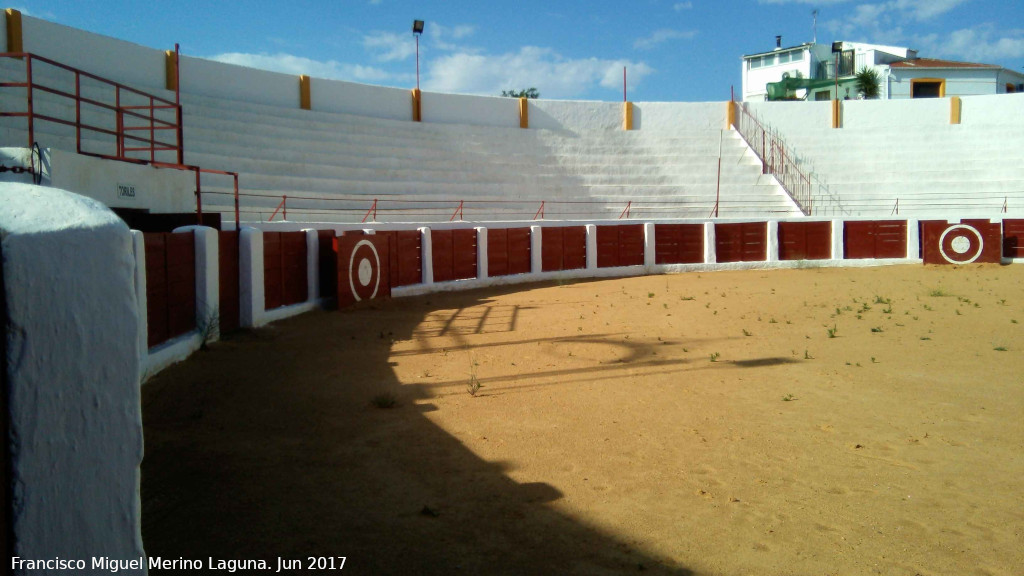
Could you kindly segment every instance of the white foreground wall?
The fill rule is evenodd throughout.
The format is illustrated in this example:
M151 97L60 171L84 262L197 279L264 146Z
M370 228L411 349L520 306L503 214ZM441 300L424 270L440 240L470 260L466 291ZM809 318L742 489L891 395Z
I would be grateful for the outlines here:
M5 339L8 369L14 556L37 559L55 558L85 560L90 569L93 555L128 560L144 556L140 524L139 467L143 454L134 262L130 233L124 223L98 202L57 189L5 182L0 186L3 208L0 213L5 291L10 327ZM15 574L55 574L67 571L22 571L15 566ZM126 571L141 575L146 569Z

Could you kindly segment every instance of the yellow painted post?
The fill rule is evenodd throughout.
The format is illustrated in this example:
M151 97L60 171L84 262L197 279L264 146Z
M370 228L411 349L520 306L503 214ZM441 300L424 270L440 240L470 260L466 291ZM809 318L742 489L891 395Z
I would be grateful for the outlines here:
M832 128L841 128L841 101L837 99L832 99Z
M950 124L961 124L962 102L961 98L958 96L954 96L950 98L951 109Z
M726 129L732 129L736 124L736 103L732 101L727 101L727 124Z
M311 81L309 75L299 75L300 101L300 107L304 110L311 110Z
M6 52L20 53L24 51L22 27L22 15L20 11L9 7L6 11L7 43Z
M421 109L421 92L418 88L412 90L412 120L415 122L422 122Z
M624 130L628 131L633 129L633 107L632 103L628 101L624 103L623 112L624 110L624 120L623 124Z
M178 65L175 51L171 50L167 50L165 53L165 86L166 90L173 91L177 89L177 83L178 79L177 70L177 65Z
M521 128L525 129L529 127L528 110L528 99L524 97L519 99L519 104L520 126Z

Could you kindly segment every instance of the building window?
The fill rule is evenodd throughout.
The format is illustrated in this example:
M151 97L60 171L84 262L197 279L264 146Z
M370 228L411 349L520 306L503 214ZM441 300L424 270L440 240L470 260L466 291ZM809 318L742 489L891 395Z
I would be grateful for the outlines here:
M798 52L795 52L791 53L790 59L795 62L800 61L802 61L804 55L802 51Z
M750 69L754 69L759 68L762 66L761 59L760 57L754 57L756 58L751 58L749 61L749 65Z
M920 78L918 79L911 79L911 98L940 98L945 97L945 79L927 78Z

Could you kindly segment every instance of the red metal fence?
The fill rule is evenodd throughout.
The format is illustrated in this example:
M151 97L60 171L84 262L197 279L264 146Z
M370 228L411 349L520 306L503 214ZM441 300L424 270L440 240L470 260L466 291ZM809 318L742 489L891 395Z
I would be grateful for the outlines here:
M749 112L746 103L738 103L737 110L735 128L762 161L762 174L772 174L799 206L806 215L811 215L813 211L812 185L809 177L796 164L793 150L787 150L786 144L778 132L765 127Z
M148 346L152 347L193 330L196 326L195 240L192 232L180 233L144 233L146 261Z

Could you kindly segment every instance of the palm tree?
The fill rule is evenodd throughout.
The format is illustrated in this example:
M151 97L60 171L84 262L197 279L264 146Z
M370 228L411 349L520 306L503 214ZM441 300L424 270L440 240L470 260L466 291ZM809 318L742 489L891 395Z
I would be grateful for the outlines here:
M873 68L869 68L865 66L855 75L857 90L862 94L865 99L877 99L879 96L881 80L877 71Z

